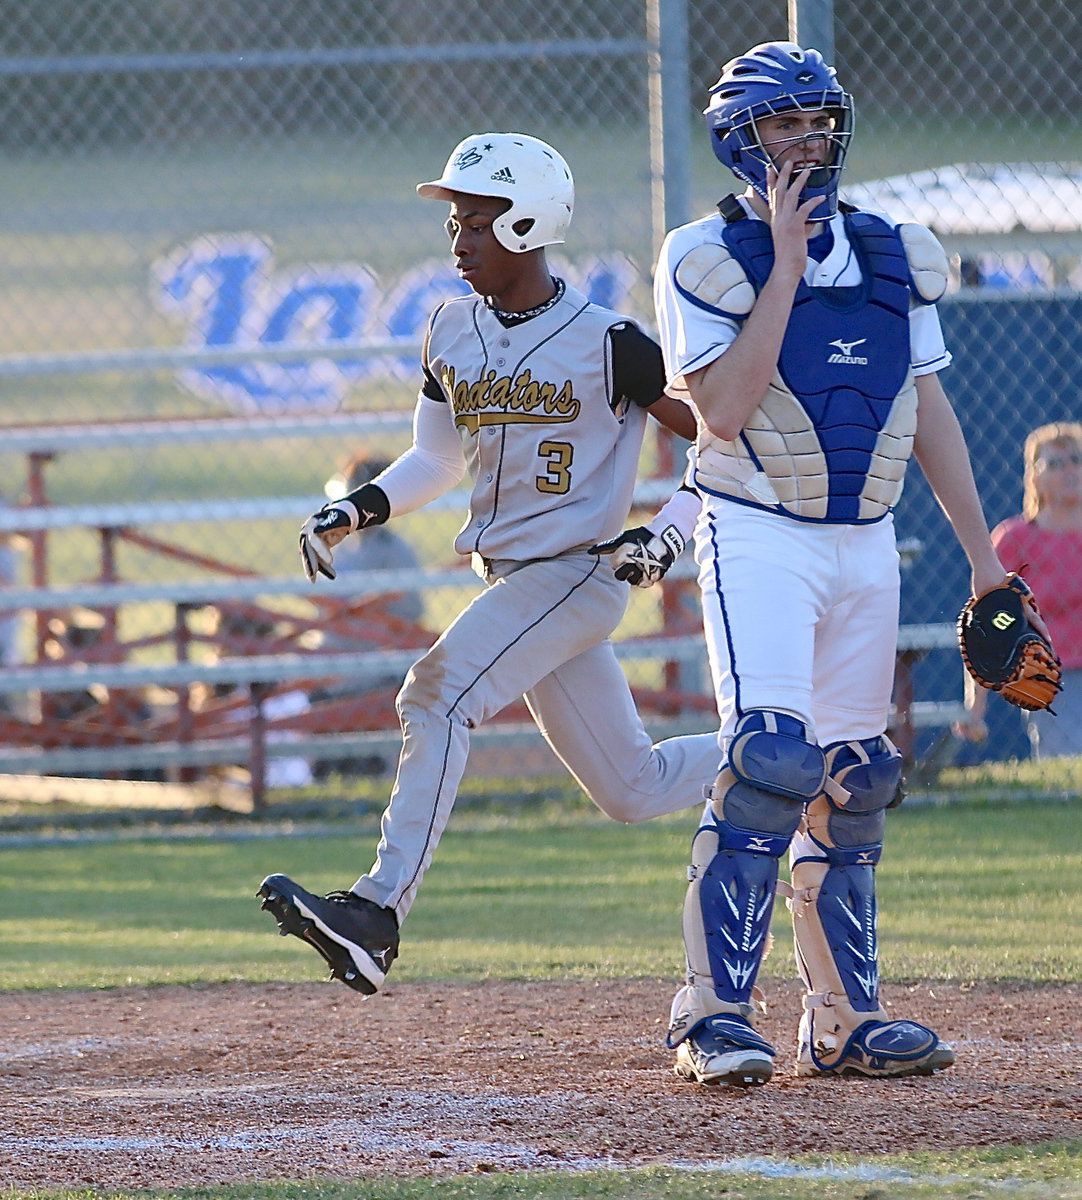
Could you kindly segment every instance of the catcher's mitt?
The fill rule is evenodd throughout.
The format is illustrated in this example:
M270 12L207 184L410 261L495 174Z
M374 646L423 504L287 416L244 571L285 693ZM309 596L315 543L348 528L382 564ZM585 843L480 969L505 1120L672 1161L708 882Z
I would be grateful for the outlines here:
M1028 614L1039 610L1032 592L1020 575L1011 572L1001 584L969 599L959 615L957 627L960 648L965 667L979 685L997 692L1012 704L1027 710L1048 709L1061 688L1061 664L1053 648L1029 623Z

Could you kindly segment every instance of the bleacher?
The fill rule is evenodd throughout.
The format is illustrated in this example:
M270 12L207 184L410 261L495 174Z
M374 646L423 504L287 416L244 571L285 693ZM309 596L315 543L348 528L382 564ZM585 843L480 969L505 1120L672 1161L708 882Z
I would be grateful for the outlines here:
M333 433L358 440L379 431L408 429L408 414L380 413L246 420L140 422L15 429L6 433L6 448L27 455L31 504L0 511L0 531L19 533L31 544L31 585L0 590L0 610L33 614L36 652L30 663L0 671L0 697L9 701L0 720L0 772L24 780L54 777L148 779L172 785L197 785L224 766L245 768L253 807L265 804L270 760L299 758L315 763L395 761L400 738L393 712L393 687L374 685L391 677L399 679L438 633L389 615L386 605L404 591L456 588L465 601L483 585L467 566L452 564L409 571L371 572L310 585L302 576L271 577L174 546L159 531L200 522L300 520L313 509L312 495L56 506L48 504L44 468L59 453L245 437L293 438ZM621 661L661 663L663 687L636 690L649 729L657 736L709 729L714 715L708 680L690 690L683 683L688 668L703 663L703 639L662 597L662 629L655 635L616 642ZM916 729L949 724L961 706L923 701L913 696L912 667L926 651L955 643L951 625L903 626L899 644L894 737L910 755ZM99 580L53 584L48 577L48 538L69 529L95 530L102 546ZM151 581L116 576L116 544L127 539L185 566L175 579ZM95 614L102 627L91 649L49 657L50 627L76 609ZM522 705L475 733L475 746L545 747ZM117 635L121 609L150 604L172 608L172 629L168 635L126 644ZM192 615L208 608L255 617L271 631L252 637L212 639L193 630ZM672 491L672 479L641 482L635 503L651 508ZM694 590L694 567L687 555L661 587ZM279 714L275 697L322 694L329 699ZM330 628L348 648L321 651L319 634ZM348 650L350 631L363 622L367 648ZM71 713L64 698L97 695L98 702ZM462 509L465 496L455 492L431 507ZM17 791L49 794L25 783Z

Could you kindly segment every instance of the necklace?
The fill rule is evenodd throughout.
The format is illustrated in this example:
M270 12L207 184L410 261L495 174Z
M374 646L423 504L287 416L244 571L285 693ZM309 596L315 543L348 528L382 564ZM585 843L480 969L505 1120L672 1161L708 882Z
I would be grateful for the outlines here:
M486 305L497 319L504 325L517 324L533 318L542 314L556 305L564 295L565 285L562 280L553 278L553 282L556 288L555 294L551 298L540 305L525 311L517 312L508 312L498 308L486 299Z

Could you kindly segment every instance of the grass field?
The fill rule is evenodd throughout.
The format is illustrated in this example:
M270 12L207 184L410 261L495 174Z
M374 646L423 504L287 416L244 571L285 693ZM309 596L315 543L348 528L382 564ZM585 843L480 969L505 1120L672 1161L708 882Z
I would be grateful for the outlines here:
M0 988L17 989L311 978L309 956L291 939L267 938L268 919L252 898L262 876L278 870L292 875L316 891L348 886L370 864L377 832L371 821L362 829L345 825L316 835L252 837L251 831L197 838L120 836L103 842L4 847L0 893ZM410 922L397 979L518 979L675 976L679 969L678 917L684 889L683 868L695 817L691 812L640 826L619 826L592 815L551 806L533 816L526 802L521 812L483 815L464 808L445 837ZM1028 804L902 808L891 816L887 850L879 870L884 975L889 979L1082 981L1082 944L1065 934L1082 926L1082 831L1074 804ZM765 975L792 975L788 922L776 920L777 948L764 967Z
M284 869L315 889L346 886L369 861L376 830L362 819L333 828L221 828L183 833L138 829L80 837L57 828L31 845L8 838L0 850L0 990L40 990L312 978L311 955L292 939L276 939L253 894L263 873ZM407 927L397 980L678 978L678 928L685 856L695 821L691 812L639 827L617 827L551 790L535 805L464 804L446 836ZM1082 925L1082 833L1075 801L974 802L904 807L891 814L887 852L879 872L884 976L891 986L907 980L1073 982L1082 981L1082 948L1073 933ZM1072 1142L935 1154L741 1161L713 1171L658 1169L578 1174L520 1173L427 1181L399 1179L288 1182L170 1191L0 1190L0 1200L167 1197L171 1200L379 1200L618 1197L628 1200L692 1200L723 1195L751 1200L902 1200L1001 1197L1058 1200L1082 1195L1080 1147ZM780 912L774 928L779 943L764 967L764 979L792 974L788 923Z
M210 984L224 980L304 980L312 977L311 954L291 940L276 939L253 894L265 871L286 870L316 889L345 886L369 862L375 827L360 820L333 828L222 828L173 832L136 829L82 838L57 828L34 844L0 846L0 989L40 991L164 984ZM543 799L536 805L465 804L444 840L406 929L397 980L678 978L678 928L685 856L695 818L689 813L640 827L618 827L567 799ZM891 815L887 854L879 871L884 977L892 986L910 979L1065 983L1082 981L1082 948L1071 932L1082 926L1082 837L1076 800L905 806ZM537 1200L605 1196L627 1200L695 1200L722 1195L743 1200L939 1200L991 1198L1066 1200L1082 1195L1080 1145L1042 1144L945 1153L737 1160L710 1171L661 1169L476 1175L433 1182L382 1177L172 1190L63 1189L1 1190L0 1200L165 1200L418 1200L528 1196ZM763 979L792 975L788 923L780 912Z

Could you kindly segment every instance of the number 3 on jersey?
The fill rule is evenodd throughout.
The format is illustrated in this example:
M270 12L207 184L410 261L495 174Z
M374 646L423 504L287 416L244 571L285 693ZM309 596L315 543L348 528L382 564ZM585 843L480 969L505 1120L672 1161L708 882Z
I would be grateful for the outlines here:
M573 459L573 447L570 443L545 440L538 447L538 456L547 460L546 473L536 478L536 484L539 491L544 493L562 495L567 493L571 487L570 470Z

